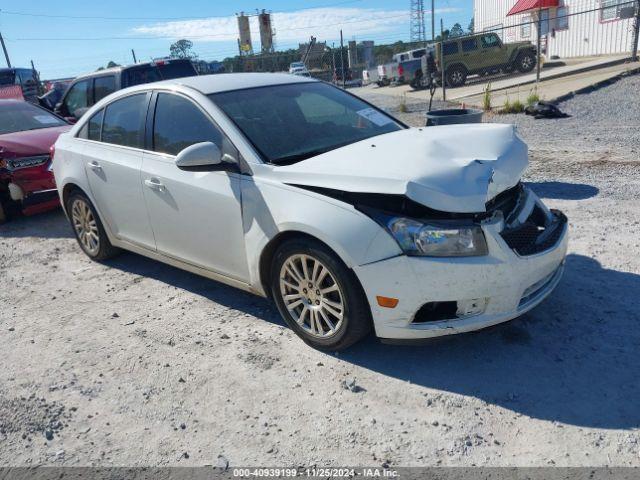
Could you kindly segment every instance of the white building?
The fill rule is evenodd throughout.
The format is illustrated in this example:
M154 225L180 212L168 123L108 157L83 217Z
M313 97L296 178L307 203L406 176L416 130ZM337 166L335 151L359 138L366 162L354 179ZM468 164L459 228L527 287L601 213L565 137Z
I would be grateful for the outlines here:
M633 30L634 0L474 0L474 23L476 32L493 31L499 34L505 43L520 41L530 41L537 44L538 21L541 28L541 51L547 59L628 53L632 49Z

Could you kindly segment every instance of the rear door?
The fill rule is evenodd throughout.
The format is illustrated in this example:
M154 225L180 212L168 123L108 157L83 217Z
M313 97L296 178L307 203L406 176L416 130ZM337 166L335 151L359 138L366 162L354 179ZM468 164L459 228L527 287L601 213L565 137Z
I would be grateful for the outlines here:
M242 176L237 169L237 164L227 164L226 168L196 169L189 171L178 168L175 164L175 156L185 148L198 142L209 141L215 143L222 152L237 160L240 154L209 116L188 97L171 93L157 93L154 111L152 133L148 140L151 151L145 152L142 173L144 194L156 241L158 251L188 263L246 282L249 278L249 274L245 248L242 217L240 184Z
M141 179L144 139L144 126L151 93L138 93L116 100L97 113L89 120L86 146L84 150L85 167L92 194L102 218L117 237L148 249L155 249L155 242L148 217L142 191Z
M477 37L461 38L460 44L465 66L469 72L475 72L483 67L483 56L479 52Z

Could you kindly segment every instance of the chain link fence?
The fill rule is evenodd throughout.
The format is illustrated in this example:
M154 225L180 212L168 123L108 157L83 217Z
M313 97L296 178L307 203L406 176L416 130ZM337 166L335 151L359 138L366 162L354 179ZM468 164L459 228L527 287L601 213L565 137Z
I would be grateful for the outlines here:
M447 91L477 85L497 84L518 77L524 83L536 82L555 75L562 70L566 73L583 71L590 67L637 59L640 0L547 0L543 1L503 0L474 0L474 19L466 30L460 24L442 25L436 41L423 43L393 42L373 48L373 43L349 41L343 47L321 43L306 51L304 45L288 51L236 57L227 62L226 71L241 72L287 72L292 63L304 61L306 70L300 73L345 86L374 83L380 86L408 84L415 89L442 88L442 97L446 100ZM540 4L556 6L540 9Z
M409 78L408 82L418 87L427 87L434 84L442 88L445 100L447 89L457 89L476 84L486 85L490 83L503 85L536 82L560 73L567 74L582 72L591 68L637 59L640 0L583 0L568 2L559 1L554 8L536 8L520 11L517 7L524 2L492 0L475 0L473 32L465 32L457 24L441 30L439 41L428 45L420 70L411 69L408 74L423 77L420 82ZM511 81L515 77L523 77L516 81Z

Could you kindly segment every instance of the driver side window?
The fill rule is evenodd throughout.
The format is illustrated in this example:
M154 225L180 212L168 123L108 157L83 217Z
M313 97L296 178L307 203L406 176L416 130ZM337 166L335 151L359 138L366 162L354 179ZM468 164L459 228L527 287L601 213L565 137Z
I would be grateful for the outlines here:
M223 154L228 153L237 159L237 154L230 142L211 120L191 101L179 95L163 93L159 93L155 109L153 136L153 150L159 153L163 153L175 156L184 149L194 144L208 141L217 145Z
M66 96L63 107L63 114L66 116L73 116L78 118L85 112L81 110L88 108L89 104L89 96L88 98L90 80L83 80L73 85Z

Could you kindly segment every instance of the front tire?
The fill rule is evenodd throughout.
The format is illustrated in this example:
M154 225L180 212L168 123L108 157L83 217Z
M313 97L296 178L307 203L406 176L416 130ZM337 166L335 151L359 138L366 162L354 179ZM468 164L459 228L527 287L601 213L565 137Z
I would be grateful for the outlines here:
M271 270L271 292L280 313L290 328L308 344L317 349L335 351L345 349L367 335L371 329L371 314L365 295L355 274L329 249L319 242L305 239L293 239L282 244L275 253Z
M112 245L108 238L98 215L90 200L83 193L75 192L69 196L66 203L66 207L75 236L81 248L87 256L93 260L100 261L106 260L115 256L121 251Z

